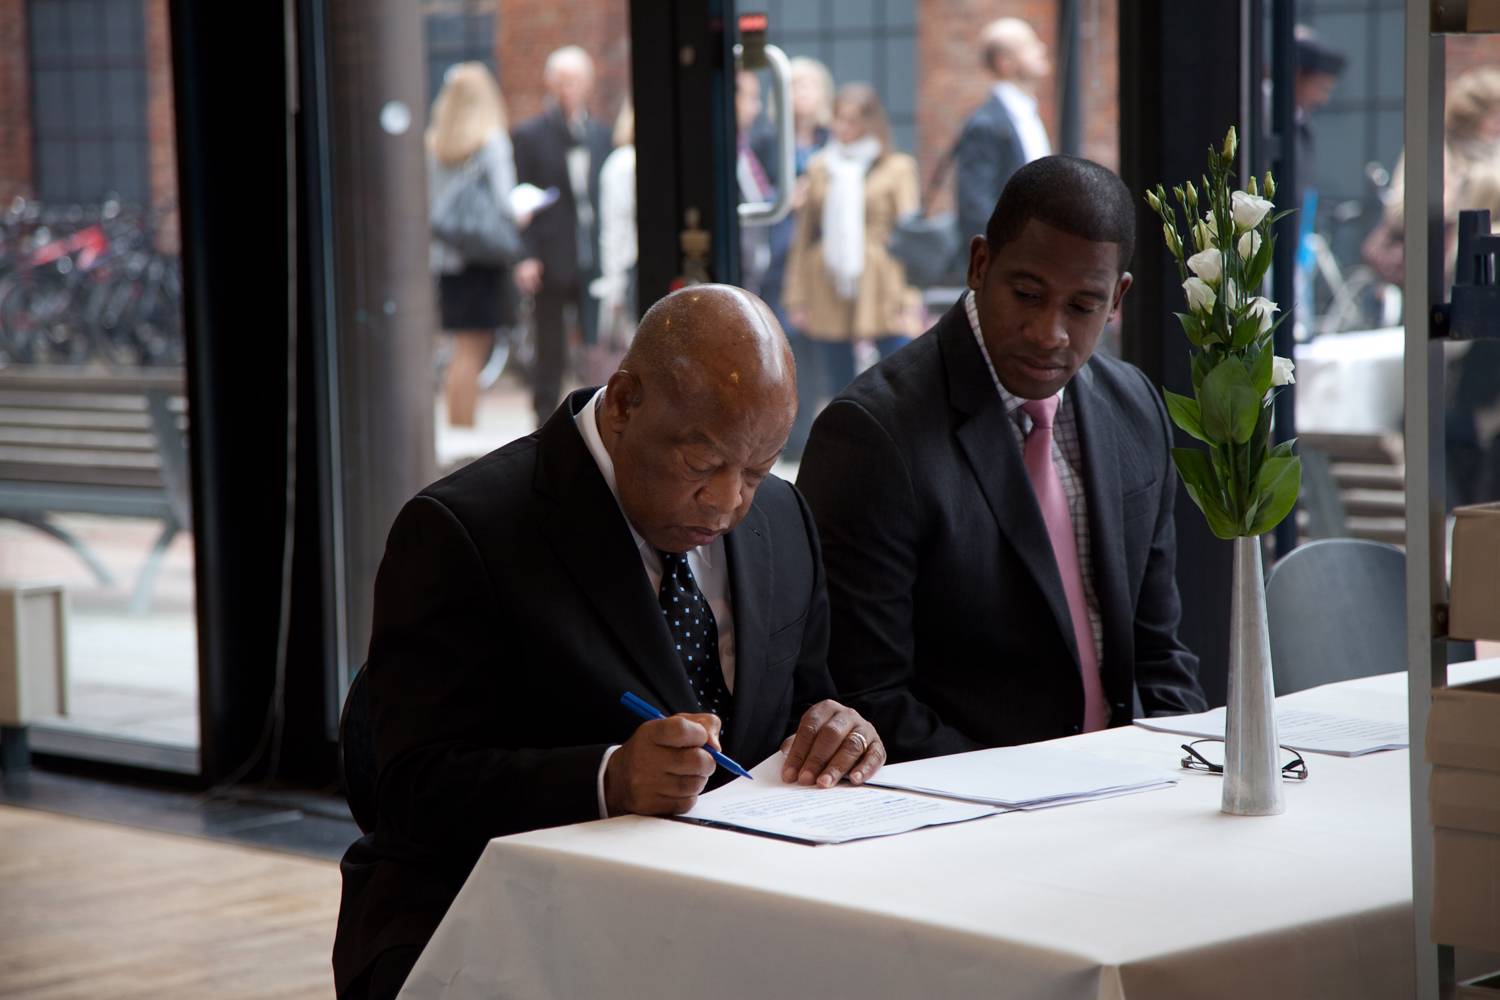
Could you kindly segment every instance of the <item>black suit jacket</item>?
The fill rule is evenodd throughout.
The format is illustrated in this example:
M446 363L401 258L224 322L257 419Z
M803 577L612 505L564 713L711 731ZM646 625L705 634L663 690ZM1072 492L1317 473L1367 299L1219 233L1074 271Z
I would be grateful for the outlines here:
M1026 162L1020 139L1009 113L1000 98L992 93L989 99L974 112L966 122L955 150L957 219L965 244L974 235L983 233L1003 189L1010 176Z
M797 481L816 517L823 544L833 621L829 666L844 700L858 708L879 730L893 761L1050 739L1079 731L1084 698L1071 619L1045 527L1010 422L959 301L931 330L857 379L815 422ZM1179 642L1173 511L1176 482L1165 410L1155 390L1137 368L1097 353L1069 384L1064 399L1076 406L1089 515L1093 576L1103 622L1102 678L1115 726L1130 722L1138 701L1148 714L1194 711L1206 708L1197 679L1197 659Z
M594 212L594 222L589 234L595 266L586 273L579 271L577 205L567 165L567 152L574 141L559 109L553 104L546 112L517 126L512 135L518 183L530 183L542 189L555 186L561 195L557 202L536 214L522 234L528 255L543 262L543 286L547 289L572 292L597 274L599 228L599 175L604 160L613 149L609 131L591 118L585 120L583 142L590 152L589 196Z
M425 945L490 838L532 829L597 819L596 776L605 747L627 739L640 722L617 703L624 690L634 691L668 713L698 711L632 534L572 419L593 390L573 393L543 427L425 489L404 507L393 526L377 579L367 678L378 768L376 830L350 847L342 863L344 889L333 959L340 994L388 947ZM768 476L746 517L725 539L735 628L736 666L732 727L722 736L726 752L751 766L770 755L793 729L805 706L833 694L825 663L829 609L812 515L790 483Z

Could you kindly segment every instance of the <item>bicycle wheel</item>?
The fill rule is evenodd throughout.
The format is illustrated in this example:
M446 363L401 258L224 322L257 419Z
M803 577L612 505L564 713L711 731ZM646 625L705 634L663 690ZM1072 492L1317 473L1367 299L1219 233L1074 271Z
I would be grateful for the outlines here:
M17 277L13 285L0 301L0 327L4 332L0 349L5 355L2 363L76 363L87 358L88 344L77 333L73 305L73 287L66 277L51 271L33 270Z

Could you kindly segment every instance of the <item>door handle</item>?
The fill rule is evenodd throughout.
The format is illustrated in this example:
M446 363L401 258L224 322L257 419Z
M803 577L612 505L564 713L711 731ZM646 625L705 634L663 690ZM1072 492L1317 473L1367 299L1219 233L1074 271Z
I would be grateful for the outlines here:
M795 126L791 96L791 73L790 60L778 46L767 44L763 49L767 67L770 71L772 120L776 123L778 182L775 197L770 201L738 204L739 220L742 225L757 226L770 226L784 219L790 212L796 177L795 160ZM736 45L736 62L740 57L740 48Z

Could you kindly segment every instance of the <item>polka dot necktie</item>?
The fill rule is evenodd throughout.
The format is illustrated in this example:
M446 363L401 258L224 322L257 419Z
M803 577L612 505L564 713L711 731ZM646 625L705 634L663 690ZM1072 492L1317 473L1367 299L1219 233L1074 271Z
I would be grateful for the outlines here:
M718 628L709 604L694 579L685 553L658 552L663 568L659 600L673 642L697 697L701 710L719 716L725 732L729 729L732 695L725 682L718 650Z

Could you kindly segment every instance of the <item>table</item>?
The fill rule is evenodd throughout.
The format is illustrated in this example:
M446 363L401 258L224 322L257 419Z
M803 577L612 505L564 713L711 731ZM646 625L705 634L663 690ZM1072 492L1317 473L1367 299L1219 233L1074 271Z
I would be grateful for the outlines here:
M1397 328L1323 335L1295 346L1297 429L1327 433L1399 433L1402 427L1403 407L1404 328Z
M1072 737L1068 745L1159 768L1182 780L1170 789L1030 813L1016 813L890 838L829 847L811 847L660 819L625 817L492 840L401 994L403 1000L442 998L714 997L941 998L1000 997L1119 1000L1217 997L1406 998L1413 990L1408 752L1385 752L1352 759L1310 755L1308 781L1288 784L1286 815L1267 818L1230 817L1219 813L1220 778L1179 770L1181 737L1129 727ZM1407 675L1391 674L1312 689L1282 699L1287 704L1385 719L1405 719ZM1500 674L1500 659L1451 667L1452 684Z

